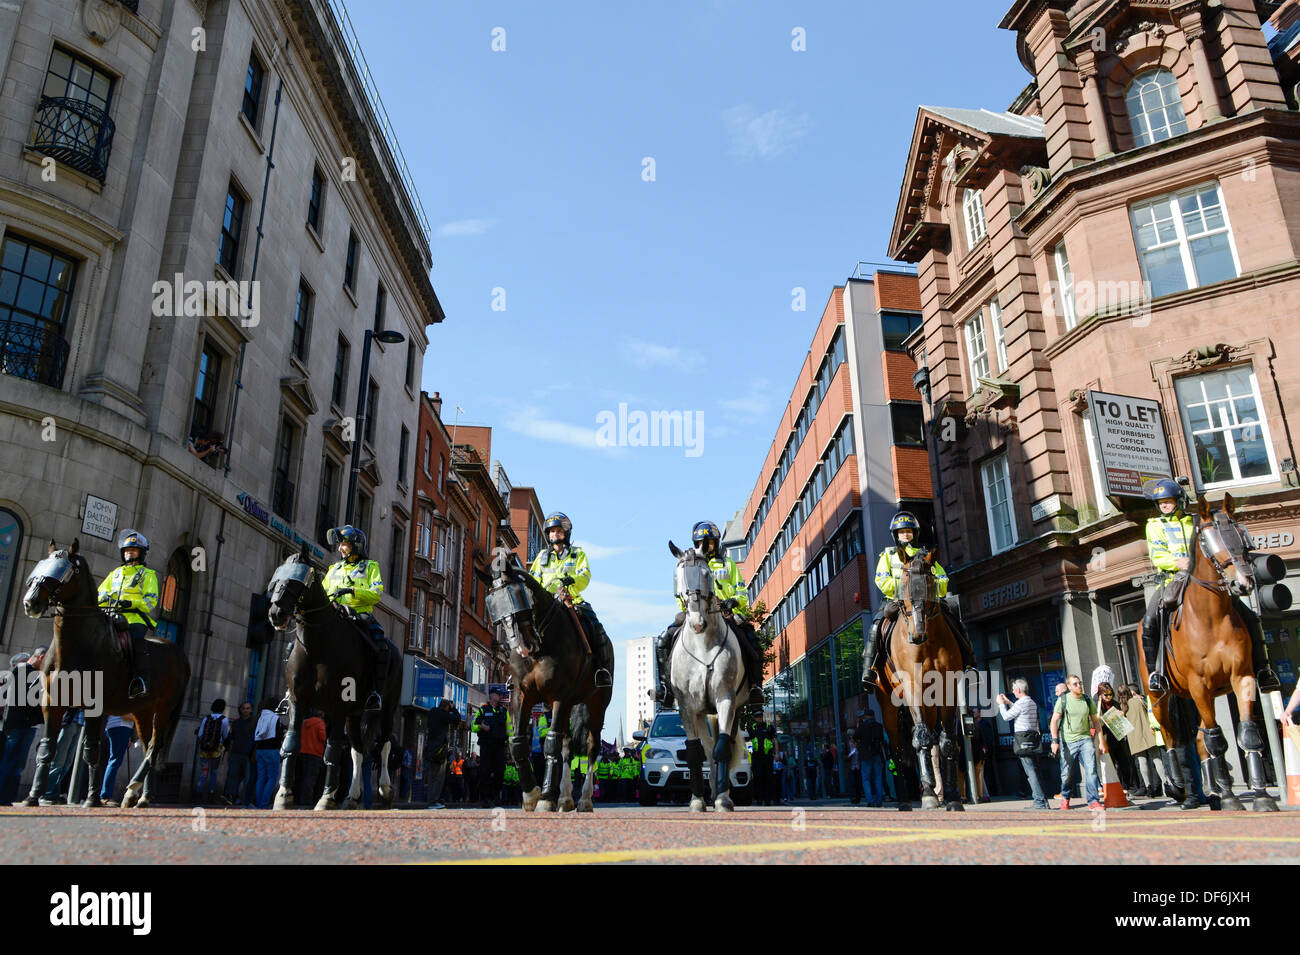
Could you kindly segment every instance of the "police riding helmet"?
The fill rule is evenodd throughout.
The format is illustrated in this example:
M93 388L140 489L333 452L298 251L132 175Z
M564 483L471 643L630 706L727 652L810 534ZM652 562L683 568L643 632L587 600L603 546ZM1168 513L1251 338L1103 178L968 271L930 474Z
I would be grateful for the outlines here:
M563 543L567 546L570 542L572 527L572 522L563 512L555 512L546 519L544 526L544 535L548 542L550 541L550 529L559 528L563 534Z
M136 548L139 552L139 561L143 562L149 548L149 541L144 535L133 529L128 529L123 532L119 540L119 551L122 561L126 562L125 552L126 548Z
M1150 487L1149 494L1150 498L1158 504L1161 500L1173 499L1177 506L1177 510L1182 511L1184 504L1184 494L1182 489L1176 481L1167 478L1158 480Z
M920 523L916 516L908 511L901 511L895 514L889 525L889 530L897 546L903 547L898 538L898 532L902 530L913 530L913 542L915 542L920 530Z
M352 550L350 556L359 559L367 559L367 539L365 533L352 525L346 525L341 527L329 530L327 534L327 541L331 547L336 547L341 542L345 541L351 544Z
M693 526L692 539L697 550L706 556L718 554L721 534L716 524L708 521L702 521ZM711 549L706 545L711 541L713 545Z

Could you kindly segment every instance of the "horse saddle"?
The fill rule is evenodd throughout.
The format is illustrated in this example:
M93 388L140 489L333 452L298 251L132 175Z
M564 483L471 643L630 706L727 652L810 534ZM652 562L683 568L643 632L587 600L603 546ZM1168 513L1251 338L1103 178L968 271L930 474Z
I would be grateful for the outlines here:
M117 639L117 648L124 658L130 660L132 656L132 643L129 628L129 623L123 614L115 612L105 613L113 627L114 633Z

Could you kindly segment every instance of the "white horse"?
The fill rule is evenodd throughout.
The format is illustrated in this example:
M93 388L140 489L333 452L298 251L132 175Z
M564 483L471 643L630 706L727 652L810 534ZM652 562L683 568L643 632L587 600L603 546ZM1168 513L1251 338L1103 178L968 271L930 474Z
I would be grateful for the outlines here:
M715 810L728 812L735 808L729 794L732 747L737 735L739 710L737 700L747 698L745 669L738 638L724 618L722 606L714 590L713 577L706 559L693 549L683 551L670 541L670 550L679 561L675 572L675 592L685 605L685 620L668 660L668 679L676 697L686 737L685 749L692 791L690 811L705 812L702 735L712 743L711 755ZM717 734L712 733L709 716L716 714Z

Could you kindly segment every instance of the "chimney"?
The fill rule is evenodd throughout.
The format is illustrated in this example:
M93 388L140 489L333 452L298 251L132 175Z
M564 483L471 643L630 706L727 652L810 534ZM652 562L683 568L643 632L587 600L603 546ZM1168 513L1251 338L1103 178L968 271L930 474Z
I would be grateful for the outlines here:
M440 396L440 392L435 391L430 401L435 414L441 421L441 414L442 400Z

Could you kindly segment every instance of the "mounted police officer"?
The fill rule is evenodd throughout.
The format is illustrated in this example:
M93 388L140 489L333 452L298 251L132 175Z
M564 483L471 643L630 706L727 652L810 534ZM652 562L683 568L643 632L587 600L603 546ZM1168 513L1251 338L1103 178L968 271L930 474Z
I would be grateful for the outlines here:
M895 544L882 552L878 560L875 576L875 584L886 600L875 614L864 651L864 683L876 683L880 638L885 620L894 620L902 605L899 593L905 563L922 551L914 542L920 528L920 522L914 514L908 511L898 511L892 519L889 528ZM957 611L956 598L947 596L949 580L946 572L936 560L932 565L931 573L937 585L941 610L955 635L960 649L964 669L973 668L975 656L971 642Z
M707 560L713 579L714 590L733 629L740 635L741 652L745 662L747 679L751 688L748 705L762 705L764 701L762 690L763 676L763 652L749 618L749 597L739 568L733 560L720 554L721 532L715 523L703 520L693 527L692 538L696 552ZM655 644L660 684L653 698L668 708L674 705L672 690L668 678L669 660L673 644L685 621L685 605L680 595L677 599L680 610L673 623L660 634Z
M556 512L546 518L544 531L549 547L536 555L529 572L548 592L558 595L563 602L575 610L592 639L591 649L597 668L594 675L594 684L598 687L612 687L613 656L612 644L590 605L580 594L592 580L587 557L582 549L571 545L572 522L564 513Z
M367 556L367 538L364 532L350 524L327 531L327 541L332 546L337 546L341 559L330 567L323 581L323 587L328 598L351 612L367 637L375 656L375 684L363 705L366 711L379 711L382 707L381 687L385 686L389 664L389 644L380 625L371 612L383 594L383 582L378 563Z
M127 529L120 536L118 545L122 563L105 578L98 588L98 604L116 618L115 622L121 627L123 621L131 639L131 661L133 676L128 689L128 699L139 699L148 694L149 663L148 654L138 645L156 625L153 616L159 602L159 587L156 572L144 565L150 541L137 530Z
M1188 580L1190 563L1190 547L1196 533L1192 516L1185 513L1185 496L1177 481L1162 478L1151 487L1149 494L1159 507L1159 513L1147 520L1145 532L1149 555L1157 570L1162 572L1161 586L1148 603L1142 626L1142 641L1149 677L1149 692L1166 693L1169 685L1159 668L1164 616L1168 610L1178 605Z

